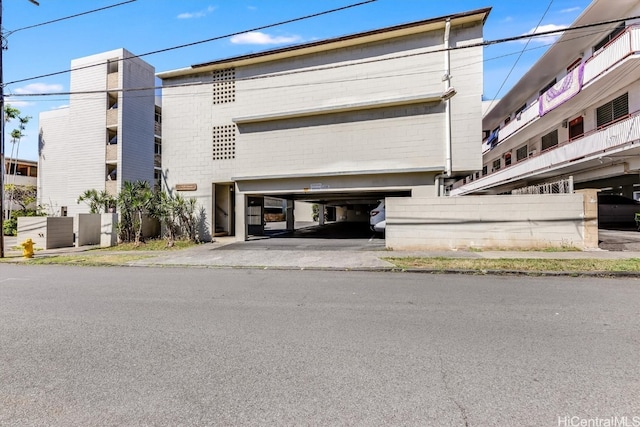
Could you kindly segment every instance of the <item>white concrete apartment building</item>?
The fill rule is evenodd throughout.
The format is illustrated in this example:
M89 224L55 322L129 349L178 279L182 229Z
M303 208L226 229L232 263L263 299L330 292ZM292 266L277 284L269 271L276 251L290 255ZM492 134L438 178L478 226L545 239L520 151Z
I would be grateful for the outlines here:
M47 207L51 214L65 216L88 212L88 205L77 203L77 197L88 189L105 190L113 195L117 194L125 181L143 180L152 184L159 181L161 142L161 112L154 93L155 79L155 68L124 49L119 49L73 60L71 64L70 83L70 100L69 107L40 113L38 195L39 203Z
M640 0L594 0L570 27L574 29L564 32L555 43L509 92L484 116L483 168L456 183L451 195L480 194L506 194L531 186L565 179L575 189L592 188L632 198L640 190L640 28L638 20L624 19L640 15ZM604 25L590 25L607 21L617 21Z
M481 149L478 136L481 130L482 62L482 29L490 9L480 9L376 30L200 64L157 74L163 80L163 173L169 190L197 200L204 210L207 227L204 238L216 232L226 232L240 240L261 232L263 197L268 196L287 200L291 228L296 200L336 206L338 220L366 219L368 205L388 196L434 196L450 180L481 168Z

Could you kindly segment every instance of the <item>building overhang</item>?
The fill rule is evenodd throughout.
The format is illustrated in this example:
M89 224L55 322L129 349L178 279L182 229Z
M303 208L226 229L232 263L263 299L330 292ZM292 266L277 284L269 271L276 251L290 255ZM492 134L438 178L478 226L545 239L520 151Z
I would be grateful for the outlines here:
M277 112L248 116L244 116L232 118L232 121L237 124L245 124L288 119L339 113L397 106L435 102L441 102L444 98L445 94L441 93L431 93L404 97L349 103L314 107L314 108Z

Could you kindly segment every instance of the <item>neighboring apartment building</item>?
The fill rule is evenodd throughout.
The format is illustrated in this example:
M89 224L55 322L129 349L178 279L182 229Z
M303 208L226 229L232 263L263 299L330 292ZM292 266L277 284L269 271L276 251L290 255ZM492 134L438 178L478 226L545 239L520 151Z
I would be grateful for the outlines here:
M296 200L337 207L337 219L367 218L369 206L388 196L435 195L447 181L481 168L481 149L477 136L481 130L482 46L450 50L482 42L482 29L490 8L473 11L201 64L158 74L163 81L163 175L169 190L197 199L203 210L206 223L205 239L213 233L225 232L243 240L250 234L260 234L263 223L264 196L287 199L287 220L291 229Z
M51 214L70 215L89 212L87 204L77 204L77 197L87 190L94 189L117 195L124 182L140 180L147 181L152 185L159 182L161 143L161 111L155 96L155 69L123 48L78 59L71 61L70 86L71 95L68 107L41 113L39 119L40 133L38 191L39 204L48 207Z
M5 186L9 186L13 185L20 186L29 186L36 187L38 172L37 162L28 160L5 158L5 169L4 182ZM10 203L12 196L10 191L4 191L5 202L3 205L5 212L4 218L8 218L7 214L9 210L13 211L22 208L19 204L14 202Z
M484 116L483 167L454 185L451 195L478 194L504 194L530 186L564 179L576 189L594 188L607 192L632 197L640 192L640 27L637 20L623 19L640 15L640 0L594 0L570 27L589 26L577 31L566 31L512 89ZM588 26L595 23L621 20L607 25Z

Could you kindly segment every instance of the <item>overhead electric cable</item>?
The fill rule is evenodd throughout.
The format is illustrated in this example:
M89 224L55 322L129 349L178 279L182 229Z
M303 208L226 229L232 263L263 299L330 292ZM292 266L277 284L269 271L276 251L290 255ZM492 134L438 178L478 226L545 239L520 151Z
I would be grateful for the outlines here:
M247 33L254 32L287 24L301 21L341 11L371 3L378 0L366 0L361 2L333 9L307 15L249 29L211 38L152 51L138 55L133 55L132 57L119 59L121 61L148 56L169 51L193 46L219 40ZM105 63L99 63L52 73L11 81L6 83L6 85L18 83L67 73L78 70L86 69L102 65Z
M138 0L130 0L119 3L115 4L92 10L52 20L28 26L5 32L4 35L5 37L17 32L24 30L38 27L70 19L100 11L101 11L130 3L137 1Z
M182 83L178 85L167 85L135 88L86 91L34 93L22 94L7 94L6 96L15 98L22 97L29 97L66 96L76 94L96 94L108 92L131 92L149 90L154 90L181 87L191 87L211 84L211 81L201 81L197 82ZM441 52L445 49L439 49L426 52L421 52L382 58L376 58L371 60L354 63L320 67L309 68L302 70L297 70L275 74L248 77L235 79L236 82L241 81L264 79L279 77L288 75L319 71L327 69L356 66L362 64L380 62ZM316 82L297 84L287 84L287 87L315 85L316 84L331 83L355 80L365 80L372 79L370 76L365 78L346 80L333 80L322 82ZM457 70L490 60L498 59L503 57L520 54L519 51L481 61L452 68L452 70ZM584 37L592 36L594 32L589 33L558 42L557 43L569 42ZM537 46L526 50L528 51L540 49L553 45L553 43L542 46ZM520 36L522 38L531 38L540 36L540 33ZM424 74L428 73L441 74L439 70L425 71ZM393 75L375 77L378 78L393 77ZM556 30L553 32L567 31L566 30ZM485 43L494 44L492 40Z
M505 85L528 46L532 38L528 38L525 45L516 59L513 64L503 81L488 107L487 107L486 111L490 111L493 105L493 104ZM550 0L549 4L535 27L531 33L536 34L536 30L537 31L553 3L553 0Z

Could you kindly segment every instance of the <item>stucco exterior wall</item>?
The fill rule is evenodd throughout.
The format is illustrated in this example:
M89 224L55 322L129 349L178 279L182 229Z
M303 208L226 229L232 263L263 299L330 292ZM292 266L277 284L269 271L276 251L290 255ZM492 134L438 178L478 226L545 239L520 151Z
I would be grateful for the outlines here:
M471 196L436 198L386 198L386 244L388 248L403 250L421 250L471 248L506 248L521 249L555 247L575 247L581 249L589 249L593 243L585 229L585 210L583 194L552 194L540 195Z

